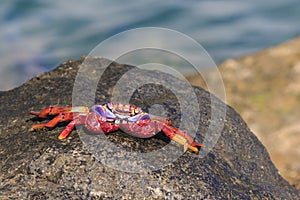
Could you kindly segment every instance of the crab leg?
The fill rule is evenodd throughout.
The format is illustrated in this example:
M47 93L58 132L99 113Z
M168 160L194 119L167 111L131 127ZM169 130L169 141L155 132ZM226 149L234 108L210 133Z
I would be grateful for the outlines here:
M77 116L73 121L74 115L73 113L61 113L47 123L43 124L36 124L32 126L32 129L35 130L39 128L48 127L46 128L51 128L55 127L58 123L66 121L71 121L60 134L59 133L58 139L64 139L71 133L74 128L76 124L84 124L86 116L85 115Z
M40 112L30 111L30 114L35 115L40 118L47 118L48 115L56 115L62 113L69 112L71 109L71 107L62 107L48 106L48 107L41 111Z
M178 143L184 146L184 152L187 151L188 148L196 153L200 152L199 151L198 147L202 147L205 145L198 143L196 143L187 132L183 131L179 129L168 125L164 125L161 130L163 131L166 136Z
M159 120L151 120L148 119L144 120L140 120L136 123L128 124L121 124L120 127L122 130L131 135L141 138L148 138L153 136L157 133L161 131L168 137L176 142L184 146L184 153L188 148L196 153L198 153L199 152L198 147L202 147L203 145L195 142L188 133L179 129L174 127L167 124L167 123L171 124L169 120L162 122L163 120L157 121Z
M30 114L35 115L40 118L47 118L48 115L56 115L62 113L74 112L76 113L83 112L81 113L86 113L90 110L88 108L83 106L73 107L64 107L48 106L48 107L41 111L40 112L30 111Z
M77 117L72 121L71 121L59 135L58 138L59 139L61 140L66 138L72 131L74 129L75 125L80 124L84 124L85 122L86 116L82 115Z
M47 123L43 124L36 124L32 126L32 129L36 129L45 127L49 128L53 128L54 127L60 122L73 120L73 113L61 113L55 117Z

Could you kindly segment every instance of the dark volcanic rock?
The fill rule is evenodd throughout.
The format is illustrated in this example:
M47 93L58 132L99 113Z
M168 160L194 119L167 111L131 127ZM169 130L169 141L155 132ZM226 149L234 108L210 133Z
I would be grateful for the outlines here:
M27 114L31 110L42 110L45 106L54 104L65 105L71 105L74 80L82 60L66 62L54 70L32 79L20 87L10 91L0 93L1 110L0 115L0 158L1 162L0 187L0 199L6 198L33 199L64 199L68 198L77 199L95 199L99 198L120 199L213 199L300 199L299 192L285 181L277 172L265 148L250 131L247 126L237 113L231 107L226 107L226 117L220 120L225 123L220 137L212 151L202 158L189 151L162 168L158 168L151 171L142 169L143 162L132 163L140 173L133 173L116 170L108 165L114 164L122 166L119 160L127 153L140 153L155 152L165 146L168 141L161 135L147 139L134 138L119 131L106 136L112 143L126 151L111 152L110 147L106 145L95 148L97 154L92 154L75 131L64 141L58 141L57 136L64 126L59 126L50 131L44 130L36 132L29 132L31 125L39 122ZM173 92L157 84L147 84L135 91L129 101L146 109L157 104L162 106L176 126L180 119L180 106ZM123 92L111 90L124 73L134 69L134 67L112 63L99 83L95 98L97 103L111 98L113 92ZM196 141L203 141L211 121L211 111L218 112L224 105L220 100L212 109L210 94L202 89L194 87L194 91L197 96L200 107L199 129L196 135ZM84 64L88 71L90 65L100 66L109 61L102 59L92 59ZM84 95L80 97L75 97L77 102L85 102L90 96ZM89 89L89 80L78 89ZM173 144L171 148L182 150L178 145ZM98 161L98 155L108 159ZM88 134L87 140L96 137ZM178 86L179 93L184 89ZM87 80L94 79L91 75ZM165 159L164 155L158 155ZM151 163L156 164L154 159ZM131 171L136 169L125 169ZM159 74L154 75L159 78Z

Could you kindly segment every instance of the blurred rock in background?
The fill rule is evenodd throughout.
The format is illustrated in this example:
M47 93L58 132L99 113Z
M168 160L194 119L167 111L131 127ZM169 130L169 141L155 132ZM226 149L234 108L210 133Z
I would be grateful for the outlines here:
M279 170L280 174L293 185L300 190L300 126L299 122L300 114L300 37L290 41L238 59L230 59L221 64L219 68L223 78L227 97L227 103L236 109L241 115L251 129L258 137L267 148L273 161ZM194 85L205 86L204 82L194 75L187 78ZM206 73L213 78L214 74Z

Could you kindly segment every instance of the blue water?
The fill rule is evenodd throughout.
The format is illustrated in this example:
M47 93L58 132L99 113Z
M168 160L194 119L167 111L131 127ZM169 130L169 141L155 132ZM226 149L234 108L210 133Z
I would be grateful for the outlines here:
M215 62L219 63L228 58L238 57L287 40L300 35L300 0L253 0L249 1L233 0L186 0L160 1L156 0L146 1L129 1L117 0L113 1L95 0L52 1L48 0L1 0L0 5L0 64L0 90L7 90L19 85L37 74L53 69L60 63L68 59L76 59L82 55L88 54L98 43L111 36L127 29L148 26L164 27L176 30L188 35L203 45Z

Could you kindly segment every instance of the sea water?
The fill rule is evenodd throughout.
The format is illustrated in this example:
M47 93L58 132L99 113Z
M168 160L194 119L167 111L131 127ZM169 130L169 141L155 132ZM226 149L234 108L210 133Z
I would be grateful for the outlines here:
M19 85L35 75L52 69L62 62L68 59L76 59L83 55L87 55L100 42L116 34L129 29L144 27L161 27L175 30L187 35L201 44L217 64L228 58L235 58L290 39L300 34L300 0L254 0L250 1L232 0L171 0L161 1L157 0L139 1L130 1L116 0L112 1L98 0L88 0L84 1L78 0L67 1L33 0L1 0L0 5L0 84L0 90L7 90ZM134 41L123 41L122 45L130 44Z

